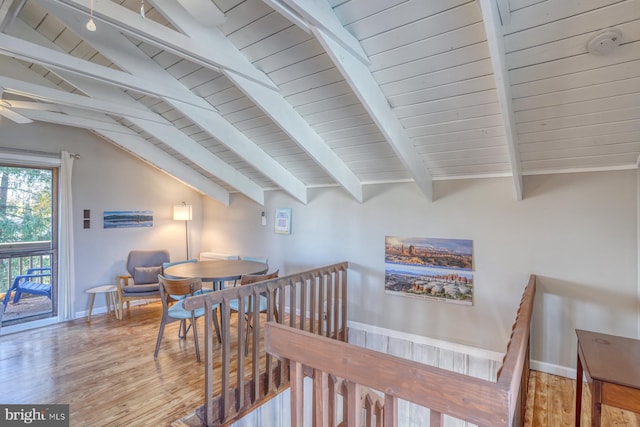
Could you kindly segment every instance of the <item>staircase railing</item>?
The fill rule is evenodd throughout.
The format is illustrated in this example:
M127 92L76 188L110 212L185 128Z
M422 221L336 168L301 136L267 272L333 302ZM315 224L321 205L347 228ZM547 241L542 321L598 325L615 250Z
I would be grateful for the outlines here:
M289 363L291 394L291 426L296 427L304 426L305 404L312 404L312 426L398 426L398 400L402 399L430 409L430 427L442 426L445 414L480 426L495 427L522 426L528 384L529 338L536 284L535 276L531 276L523 295L497 381L493 382L453 372L315 335L272 322L267 323L265 335L266 351ZM312 378L311 399L304 399L304 378Z
M260 324L267 321L284 325L289 329L299 330L331 340L347 341L347 261L336 264L249 285L235 287L187 299L184 304L188 310L205 307L205 319L204 405L197 412L204 424L211 426L227 425L264 403L289 385L289 370L287 365L264 350L264 327ZM236 307L252 307L252 316L239 315L233 333L231 326L231 301L237 301ZM220 312L221 340L219 345L213 325L213 317ZM263 297L267 303L266 315L260 316L260 304L252 303ZM250 329L245 323L252 318Z

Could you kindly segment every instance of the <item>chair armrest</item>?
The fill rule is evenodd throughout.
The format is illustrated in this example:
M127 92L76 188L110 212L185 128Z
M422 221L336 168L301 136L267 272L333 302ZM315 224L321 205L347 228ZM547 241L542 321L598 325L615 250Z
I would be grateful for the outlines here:
M19 275L15 277L12 285L11 289L15 289L19 283L23 281L27 281L33 278L42 278L51 277L51 273L46 273L48 274L29 274ZM42 270L40 269L32 269L35 270Z
M123 287L129 286L129 280L133 278L129 275L118 275L117 278L117 282L116 284L119 292L121 291Z

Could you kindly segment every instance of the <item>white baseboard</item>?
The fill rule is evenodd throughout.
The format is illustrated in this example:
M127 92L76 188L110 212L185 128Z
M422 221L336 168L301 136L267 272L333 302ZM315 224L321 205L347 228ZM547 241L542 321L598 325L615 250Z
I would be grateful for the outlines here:
M531 360L530 363L530 368L534 370L550 374L564 377L574 379L576 378L576 371L575 369L562 366L539 361Z
M0 335L6 335L19 332L42 327L47 326L61 322L61 321L57 316L38 320L21 323L9 326L5 326L0 328Z
M157 299L138 299L129 301L130 306L133 307L137 306L144 305L157 301ZM107 306L94 307L92 313L92 317L96 315L107 313ZM80 318L88 316L89 310L79 311L75 313L74 319ZM116 310L118 308L116 303Z

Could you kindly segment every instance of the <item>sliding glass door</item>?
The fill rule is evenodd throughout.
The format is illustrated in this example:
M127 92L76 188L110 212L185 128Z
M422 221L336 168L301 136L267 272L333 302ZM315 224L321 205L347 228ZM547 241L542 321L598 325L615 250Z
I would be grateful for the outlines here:
M57 271L56 267L57 241L56 225L58 168L4 164L0 164L0 303L5 303L1 325L5 326L57 316Z

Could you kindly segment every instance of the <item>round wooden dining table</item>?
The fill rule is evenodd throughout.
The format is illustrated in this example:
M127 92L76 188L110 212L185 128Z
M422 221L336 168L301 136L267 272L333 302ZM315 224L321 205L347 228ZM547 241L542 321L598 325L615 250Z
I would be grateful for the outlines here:
M233 260L213 260L207 261L192 262L180 264L169 267L164 271L165 275L180 278L200 277L203 282L213 282L214 290L224 289L224 281L232 281L239 280L243 274L265 274L268 270L268 264L253 261Z

